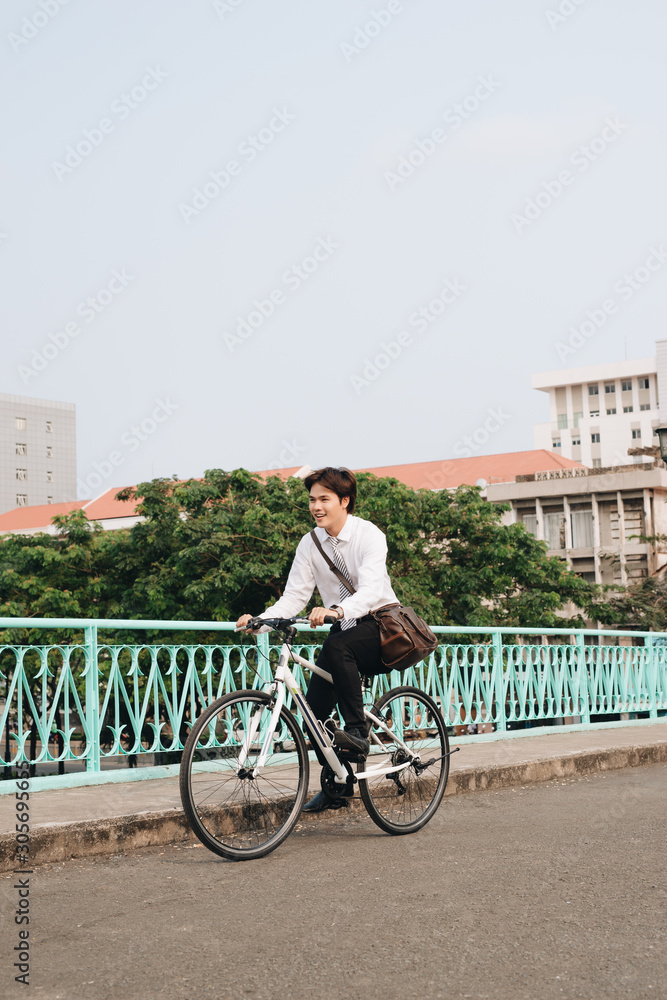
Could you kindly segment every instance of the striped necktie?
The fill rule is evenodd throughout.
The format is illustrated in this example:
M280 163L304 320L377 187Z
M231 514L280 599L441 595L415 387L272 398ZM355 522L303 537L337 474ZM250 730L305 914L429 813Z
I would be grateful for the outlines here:
M349 574L338 548L338 539L332 536L329 536L333 551L333 561L339 571L349 580ZM349 619L345 617L339 621L343 631L356 626L357 620L353 618ZM339 597L340 603L351 594L343 583L339 581Z

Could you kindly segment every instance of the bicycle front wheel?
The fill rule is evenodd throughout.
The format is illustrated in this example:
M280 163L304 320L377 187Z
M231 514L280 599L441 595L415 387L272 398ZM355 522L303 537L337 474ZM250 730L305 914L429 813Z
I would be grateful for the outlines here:
M383 721L386 729L374 722L370 734L371 751L365 763L359 766L360 771L390 768L395 770L359 779L360 793L369 815L380 828L391 834L407 834L421 829L433 816L443 797L449 773L449 744L445 725L438 707L430 697L415 687L405 686L388 691L372 709L372 714Z
M257 691L242 691L229 694L212 703L194 724L183 751L180 773L180 791L183 807L194 833L203 844L215 853L232 860L249 860L263 857L281 844L296 824L305 800L308 786L309 764L304 737L294 715L283 706L272 737L266 762L259 771L255 770L270 727L272 709L270 695Z

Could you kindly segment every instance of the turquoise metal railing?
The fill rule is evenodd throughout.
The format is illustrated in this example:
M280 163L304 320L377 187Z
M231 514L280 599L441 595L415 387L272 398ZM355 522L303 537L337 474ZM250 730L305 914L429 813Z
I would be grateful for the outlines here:
M0 619L0 629L67 630L74 635L68 644L0 646L0 759L8 778L10 766L23 760L35 765L82 761L91 776L99 773L106 758L126 756L130 765L152 753L157 763L170 763L181 748L191 723L210 701L231 690L262 686L270 677L279 650L262 634L253 645L234 642L233 623L52 619ZM652 719L667 711L667 634L555 629L524 629L518 642L516 629L466 627L467 642L454 641L463 631L461 627L433 627L445 640L428 659L409 671L376 677L366 697L372 701L383 691L400 683L414 684L434 696L450 726L486 723L500 735L515 723L545 724L551 720L576 719L584 726L610 715L645 713ZM105 633L132 630L226 633L229 641L216 644L132 644L99 642L101 629ZM297 648L306 659L315 658L319 645L310 641ZM300 666L293 671L306 684Z

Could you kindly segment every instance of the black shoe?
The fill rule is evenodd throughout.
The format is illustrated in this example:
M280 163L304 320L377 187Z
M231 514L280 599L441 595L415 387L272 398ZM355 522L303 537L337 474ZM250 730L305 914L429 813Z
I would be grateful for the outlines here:
M370 743L366 736L366 731L361 729L342 730L336 729L334 736L334 745L339 749L352 752L358 757L365 759L368 755L370 747Z
M348 805L347 799L342 797L333 799L328 796L321 790L308 802L304 806L302 811L306 813L315 813L330 809L339 809Z

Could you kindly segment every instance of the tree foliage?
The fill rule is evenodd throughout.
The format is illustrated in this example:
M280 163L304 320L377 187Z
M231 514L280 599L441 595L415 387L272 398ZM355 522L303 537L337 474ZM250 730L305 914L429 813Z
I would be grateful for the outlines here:
M144 520L128 530L104 532L89 523L81 511L55 518L57 535L7 536L0 543L0 615L27 617L95 617L216 621L235 620L242 612L258 613L281 595L299 538L311 528L307 494L301 480L272 477L266 480L241 469L230 472L211 470L200 480L157 479L120 492L120 499L137 499ZM520 524L502 525L502 507L485 501L477 488L464 486L455 491L412 490L395 479L360 474L356 514L377 524L388 536L388 570L400 601L411 605L432 624L491 625L543 627L584 624L581 612L592 613L597 589L572 573Z

